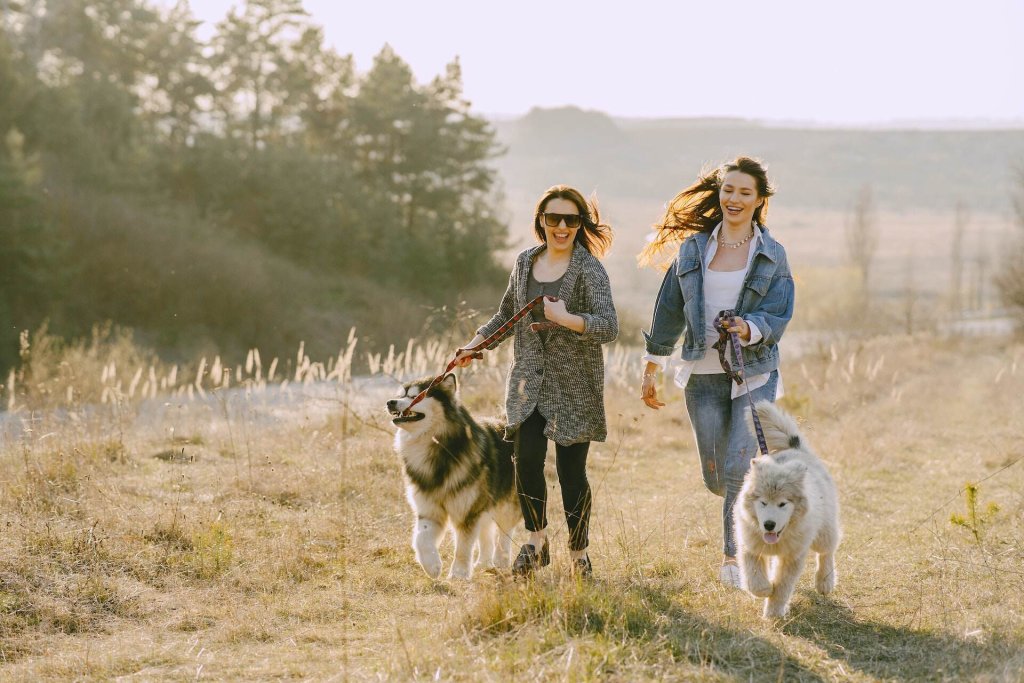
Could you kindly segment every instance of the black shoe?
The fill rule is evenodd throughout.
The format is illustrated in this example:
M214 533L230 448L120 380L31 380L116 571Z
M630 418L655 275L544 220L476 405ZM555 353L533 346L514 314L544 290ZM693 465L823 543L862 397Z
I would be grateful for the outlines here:
M533 545L529 544L522 545L518 555L512 566L512 574L520 576L529 576L538 568L546 566L550 564L549 544L546 539L539 554Z
M588 555L573 561L571 567L573 575L583 579L591 579L593 576L593 571L591 562Z

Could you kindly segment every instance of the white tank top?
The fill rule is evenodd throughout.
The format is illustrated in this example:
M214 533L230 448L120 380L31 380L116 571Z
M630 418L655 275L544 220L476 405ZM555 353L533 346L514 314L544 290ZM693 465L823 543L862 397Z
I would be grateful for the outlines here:
M707 351L704 357L694 363L693 374L714 374L723 372L717 351L710 346L718 341L719 335L713 324L720 311L736 307L747 270L746 268L733 271L716 271L709 268L704 273L705 333Z

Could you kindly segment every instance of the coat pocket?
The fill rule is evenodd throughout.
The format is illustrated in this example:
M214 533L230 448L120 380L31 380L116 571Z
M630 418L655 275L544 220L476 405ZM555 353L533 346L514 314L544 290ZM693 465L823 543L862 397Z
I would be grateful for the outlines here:
M753 275L746 280L737 302L737 310L742 313L751 311L757 308L764 299L770 287L771 279L765 276Z
M699 291L702 285L702 272L700 260L695 258L688 258L680 260L676 267L676 271L684 301L689 301L695 297Z
M770 286L771 278L763 276L752 276L745 284L746 288L752 290L762 297L766 295Z

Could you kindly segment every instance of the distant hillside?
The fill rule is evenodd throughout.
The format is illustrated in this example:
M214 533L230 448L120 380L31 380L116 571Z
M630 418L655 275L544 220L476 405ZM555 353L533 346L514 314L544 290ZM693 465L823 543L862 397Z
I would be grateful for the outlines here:
M898 211L947 210L960 198L969 204L975 213L1002 212L1009 206L1011 168L1024 163L1024 130L857 130L772 127L749 121L730 119L615 119L601 113L571 107L549 110L535 109L519 119L492 122L508 152L497 163L511 195L535 196L553 182L569 182L585 190L598 189L602 197L663 202L691 181L702 165L713 164L744 153L765 159L786 205L798 208L846 209L862 185L871 184L879 208Z
M1024 165L1024 130L863 130L774 127L737 119L616 119L601 113L570 108L535 110L518 119L491 121L507 154L497 160L508 200L510 253L532 242L529 224L533 204L546 187L559 182L575 185L586 193L597 190L604 216L615 226L615 244L605 263L611 278L617 307L624 318L624 339L638 341L637 328L647 321L660 281L659 273L637 267L635 258L665 202L694 179L700 168L743 154L763 157L779 192L770 209L769 226L785 244L800 285L800 325L828 325L829 316L838 316L835 303L845 289L842 268L846 262L844 227L854 200L863 185L871 185L881 243L873 265L872 292L889 301L905 301L918 295L919 314L938 316L949 288L955 202L962 199L968 211L962 259L974 308L981 310L995 301L988 271L999 261L998 246L1013 228L1011 199L1013 168Z

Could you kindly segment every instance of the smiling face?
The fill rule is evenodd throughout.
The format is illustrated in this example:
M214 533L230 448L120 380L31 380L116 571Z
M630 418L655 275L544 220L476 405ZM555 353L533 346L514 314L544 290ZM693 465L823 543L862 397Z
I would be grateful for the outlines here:
M446 411L456 404L456 380L454 375L449 374L439 383L430 389L424 398L410 409L410 405L415 397L430 385L431 377L405 384L399 387L396 397L387 401L386 408L392 419L392 423L401 430L416 434L435 431L443 422Z
M758 498L755 504L755 509L759 527L762 531L762 536L765 543L772 544L777 543L781 534L786 528L789 523L795 508L794 501L789 500L785 495Z
M749 476L754 478L750 498L747 504L752 506L764 543L772 545L779 542L780 538L793 521L794 514L804 507L803 479L807 468L799 462L779 464L769 458L754 458Z
M425 388L428 383L415 382L399 387L396 397L387 401L386 408L392 419L393 424L402 428L409 423L421 421L427 415L422 411L423 401L414 407L421 410L409 410L413 399Z
M571 228L566 225L566 219L561 220L553 227L548 225L544 215L540 215L540 223L544 231L545 242L551 255L565 255L571 253L574 241L581 227ZM580 211L574 202L568 199L556 197L549 200L542 209L542 214L580 215Z
M764 199L758 195L757 180L752 176L737 170L725 174L719 193L719 199L723 215L723 221L730 226L744 228L751 224L756 210L763 203Z

